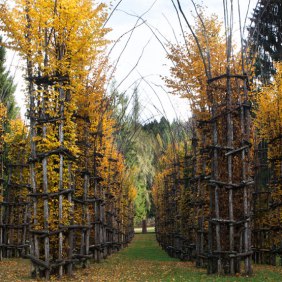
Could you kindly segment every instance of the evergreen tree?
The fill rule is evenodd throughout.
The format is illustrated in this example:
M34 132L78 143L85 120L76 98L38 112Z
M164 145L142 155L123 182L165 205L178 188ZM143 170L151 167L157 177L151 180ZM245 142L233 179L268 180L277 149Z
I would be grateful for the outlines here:
M16 104L14 95L16 88L15 83L14 85L13 79L10 75L9 71L6 70L4 65L5 61L6 51L4 47L0 45L0 101L2 103L6 106L7 110L8 119L12 119L16 118L19 114L19 109ZM0 43L1 45L2 40L1 36L0 39Z
M282 0L259 0L257 5L253 12L252 23L248 29L249 33L249 41L251 56L252 59L254 59L255 67L255 76L261 79L263 83L268 82L275 72L274 64L272 63L282 60Z

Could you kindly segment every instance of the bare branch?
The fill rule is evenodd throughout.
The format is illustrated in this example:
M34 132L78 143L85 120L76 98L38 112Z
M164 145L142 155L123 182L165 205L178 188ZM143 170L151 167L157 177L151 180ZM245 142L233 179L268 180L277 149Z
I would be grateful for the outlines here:
M150 39L143 48L141 53L137 61L130 71L128 73L121 81L118 85L116 89L120 87L120 86L130 75L133 71L138 65L143 56L145 49L148 45L150 43Z
M209 40L207 35L207 31L203 20L199 12L198 11L197 7L194 1L192 0L191 1L192 3L196 12L197 16L199 19L201 23L204 30L204 37L206 42L207 50L207 54L208 68L209 76L212 77L211 65L210 54L210 49Z
M167 17L166 18L165 14L162 13L163 16L167 22L171 29L173 33L176 43L178 44L178 40L174 29Z
M187 53L190 54L189 48L188 47L186 38L183 26L181 20L178 9L177 8L174 2L174 0L171 0L171 1L176 12L179 23L181 30L184 41L186 48Z
M114 8L109 15L107 19L103 25L103 29L104 28L114 13L117 9L119 5L120 5L123 0L120 0Z
M183 10L179 0L177 0L178 6L179 9L189 29L192 34L192 35L195 40L202 59L202 61L204 65L205 73L208 79L210 79L211 78L209 73L208 70L205 58L203 54L203 51L199 42L198 38L192 28Z

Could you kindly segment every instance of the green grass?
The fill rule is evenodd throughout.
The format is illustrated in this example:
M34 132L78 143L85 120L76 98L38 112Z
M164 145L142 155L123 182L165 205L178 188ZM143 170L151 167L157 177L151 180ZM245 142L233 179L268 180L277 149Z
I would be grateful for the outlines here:
M134 241L129 247L124 250L119 254L117 255L121 256L124 260L128 260L135 261L133 260L154 261L162 262L165 261L178 261L178 260L170 257L159 247L157 242L155 239L155 234L136 234L135 237Z
M90 264L88 268L76 270L73 277L65 277L62 281L90 282L94 281L103 282L107 281L112 282L143 281L162 281L166 282L175 281L179 282L194 281L214 281L218 282L247 281L251 282L266 281L282 281L282 267L276 267L263 265L259 266L254 266L254 275L251 277L219 277L215 275L210 276L206 274L206 270L195 268L194 263L188 262L182 262L176 259L169 257L158 245L155 239L155 234L149 233L147 234L136 234L133 241L129 247L99 263ZM21 281L34 281L29 278L29 264L28 260L14 259L0 262L0 282ZM52 281L59 281L53 278Z

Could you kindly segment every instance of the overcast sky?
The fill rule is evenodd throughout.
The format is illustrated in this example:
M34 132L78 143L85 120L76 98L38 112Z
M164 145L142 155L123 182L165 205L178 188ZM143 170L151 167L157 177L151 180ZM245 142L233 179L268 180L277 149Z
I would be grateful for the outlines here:
M115 74L116 84L121 84L118 89L120 92L125 91L130 95L135 84L139 86L140 100L142 107L142 119L144 122L154 118L158 119L164 115L170 120L177 118L185 120L190 116L189 106L187 101L167 94L164 83L160 76L164 76L169 75L170 62L166 58L166 53L162 46L147 25L157 34L162 43L171 42L176 42L175 36L180 42L182 39L177 16L173 6L170 0L123 0L109 21L106 27L110 27L114 30L108 35L111 40L117 40L120 36L134 27L139 16L143 15L142 18L147 23L141 25L135 29L118 63ZM16 96L18 101L22 106L24 99L22 74L19 68L18 60L15 56L13 52L9 52L9 59L6 66L11 67L11 71L18 85ZM197 1L194 2L207 6L206 12L211 13L217 13L221 19L223 14L222 0L215 0ZM114 49L110 58L114 66L130 35L130 32L120 40ZM182 0L184 10L189 19L192 20L191 11L194 13L192 4L190 0ZM240 0L242 18L245 18L249 0ZM255 0L250 0L250 13L258 1ZM103 2L109 3L112 2L114 7L120 0L107 0ZM238 21L236 16L234 26L238 36ZM233 0L237 11L237 0ZM143 20L139 19L137 25L141 24ZM187 26L183 26L187 31ZM144 13L149 10L145 15Z

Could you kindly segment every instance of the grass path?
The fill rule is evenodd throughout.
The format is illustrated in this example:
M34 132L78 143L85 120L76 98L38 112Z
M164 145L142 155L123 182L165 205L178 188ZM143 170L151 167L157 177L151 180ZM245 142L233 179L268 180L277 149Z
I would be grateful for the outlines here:
M86 269L79 269L75 271L74 277L65 277L63 281L97 282L104 281L110 282L121 281L213 281L247 281L251 282L256 281L282 281L282 267L262 266L255 266L255 275L252 277L227 277L207 276L205 270L195 268L193 263L187 262L181 262L168 256L158 245L155 239L155 234L137 234L130 246L117 254L115 254L99 264L92 264ZM23 281L36 281L29 278L29 262L25 260L17 260L5 260L0 263L0 281L6 282ZM56 280L54 277L52 280Z

